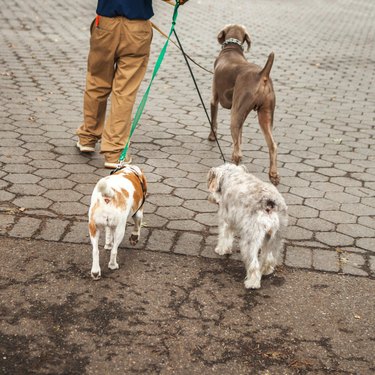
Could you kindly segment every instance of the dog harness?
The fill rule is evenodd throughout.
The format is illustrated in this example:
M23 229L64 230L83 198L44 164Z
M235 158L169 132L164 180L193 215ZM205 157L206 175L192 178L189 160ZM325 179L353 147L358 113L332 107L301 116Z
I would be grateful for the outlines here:
M138 179L142 189L142 195L143 195L141 204L137 210L136 210L132 216L133 218L139 210L143 207L145 201L146 195L146 190L143 182L140 175L138 173L132 166L126 165L122 165L124 166L119 166L115 169L110 172L110 176L111 175L117 172L126 168L130 169L136 176Z
M243 43L239 40L235 38L230 38L226 40L222 43L222 47L223 49L226 45L231 44L235 44L239 45L243 50Z

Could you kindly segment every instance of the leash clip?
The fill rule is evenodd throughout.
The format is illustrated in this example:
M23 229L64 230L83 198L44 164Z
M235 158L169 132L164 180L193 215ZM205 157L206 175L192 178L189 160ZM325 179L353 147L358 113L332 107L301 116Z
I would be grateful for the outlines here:
M119 162L116 168L111 171L110 174L111 175L119 171L120 170L124 169L127 165L124 160L123 160Z

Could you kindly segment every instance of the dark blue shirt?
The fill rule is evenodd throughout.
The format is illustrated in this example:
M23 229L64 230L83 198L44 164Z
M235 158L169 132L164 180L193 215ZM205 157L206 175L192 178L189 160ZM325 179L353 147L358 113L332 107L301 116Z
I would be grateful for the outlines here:
M152 0L98 0L98 4L96 12L99 15L109 17L123 16L129 19L142 19L147 20L153 16Z

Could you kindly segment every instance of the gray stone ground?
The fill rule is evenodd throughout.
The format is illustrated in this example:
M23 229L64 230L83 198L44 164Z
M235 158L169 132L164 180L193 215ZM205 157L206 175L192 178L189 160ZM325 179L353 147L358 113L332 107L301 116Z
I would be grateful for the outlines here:
M274 135L279 147L279 170L282 180L279 188L289 205L290 225L285 233L286 243L281 262L292 269L323 271L332 275L332 283L341 274L352 275L351 282L372 282L375 275L375 142L374 135L375 73L374 64L375 6L371 0L355 0L301 2L293 0L213 1L192 0L180 10L176 29L186 51L209 70L219 50L215 35L226 23L241 23L247 26L252 38L252 47L247 57L260 65L264 64L269 53L274 50L276 56L272 73L277 99ZM0 233L3 241L38 240L42 247L89 243L87 232L87 209L93 186L101 176L107 175L100 152L88 156L80 155L75 147L75 130L82 120L82 95L84 87L90 23L95 14L95 1L50 0L20 1L6 0L0 10L0 84L1 88L0 177ZM215 206L207 202L205 177L209 168L222 162L216 144L208 141L209 126L181 53L171 45L152 88L145 112L132 140L133 161L144 169L150 182L150 195L145 206L146 227L142 229L142 240L136 247L141 250L215 258L213 251L217 232ZM244 132L244 164L260 178L267 180L268 152L253 112L248 118ZM219 110L219 141L228 160L231 153L228 111ZM155 23L165 30L169 29L172 6L155 1ZM193 66L206 106L210 99L211 75ZM139 96L144 92L164 39L155 32L149 70ZM201 260L218 264L215 259ZM188 257L193 263L202 261ZM129 247L125 239L122 248Z
M230 22L244 23L251 33L253 44L248 58L263 65L269 52L274 51L276 58L272 74L277 95L277 107L274 135L279 145L279 167L282 178L280 188L288 202L291 221L285 236L287 240L283 263L296 267L367 276L375 273L374 244L375 176L373 127L374 123L374 5L369 1L355 1L301 3L293 1L203 2L191 1L180 13L177 29L186 50L200 63L210 69L219 49L215 38L221 26ZM2 213L0 217L2 232L8 236L78 243L87 243L86 214L92 187L99 177L107 174L99 152L92 156L79 155L74 146L75 130L82 120L82 93L84 86L89 24L95 10L91 1L31 2L11 1L2 10L1 97L2 113L0 195ZM206 140L209 126L180 51L171 46L153 87L145 113L133 139L134 162L144 168L150 182L150 196L146 204L146 228L140 248L212 257L216 234L215 207L206 201L205 175L210 167L221 163L217 145ZM244 163L259 177L267 180L268 153L254 114L250 114L244 133ZM220 143L228 160L231 153L228 110L220 112ZM160 3L155 6L155 22L168 32L172 7ZM211 75L195 67L197 79L206 103L210 97ZM163 42L161 35L155 35L150 71Z

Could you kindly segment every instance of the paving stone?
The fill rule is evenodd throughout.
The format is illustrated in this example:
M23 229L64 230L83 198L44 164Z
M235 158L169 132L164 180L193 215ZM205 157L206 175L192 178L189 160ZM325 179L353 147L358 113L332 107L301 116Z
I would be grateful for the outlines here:
M31 173L36 170L31 165L21 164L9 164L2 167L3 171L11 173L22 173L24 174Z
M373 237L369 238L360 238L356 240L356 245L361 248L364 249L368 250L372 252L375 252L375 238Z
M329 177L318 173L309 173L305 172L307 173L299 173L299 177L306 180L310 182L314 181L319 182L324 182L329 180Z
M363 216L358 219L358 223L365 226L375 229L375 218L373 217L367 216Z
M73 222L68 229L68 231L63 238L63 241L74 243L80 243L85 244L90 243L89 233L88 228L88 223L86 222L80 222L76 221L78 222Z
M147 198L147 201L159 207L172 206L181 206L183 202L183 200L177 197L169 195L155 194L151 195Z
M157 209L156 213L159 215L168 219L190 219L194 216L194 212L185 208L181 207L161 207Z
M370 197L372 198L368 197L370 198L362 198L361 201L362 204L373 207L374 209L374 215L375 213L375 197Z
M151 228L161 228L165 226L168 222L168 220L162 216L151 213L146 213L145 211L144 220L144 226Z
M44 194L44 196L52 201L57 202L71 202L78 201L82 198L82 194L79 193L71 190L50 190Z
M167 227L169 229L176 230L195 231L204 232L205 228L205 226L193 220L169 220Z
M59 241L62 237L64 233L70 222L66 220L54 219L49 219L42 225L40 233L36 238L51 241Z
M48 179L40 181L39 184L40 185L48 189L57 189L62 190L67 189L71 189L75 184L74 182L66 179L57 179L51 178L53 179Z
M202 212L200 213L209 212L217 212L218 208L215 204L213 204L206 199L207 200L187 200L183 203L183 207L195 212Z
M59 202L51 205L50 208L52 211L58 214L67 215L86 215L88 212L88 208L87 206L77 202Z
M202 243L203 245L203 236L199 234L185 233L181 233L176 243L174 253L189 255L196 255L196 256L200 254Z
M364 270L361 268L365 265L365 260L363 256L358 254L353 254L345 253L341 255L341 261L340 263L342 268L342 272L347 274L363 276L368 276L368 273Z
M21 217L18 221L9 232L9 235L13 237L24 238L31 238L38 230L41 224L41 220L33 218L27 217Z
M318 198L310 198L305 200L305 205L315 208L321 211L324 210L324 211L329 210L338 210L340 206L341 205L337 202L332 201L328 199L322 198L316 199Z
M46 209L46 208L50 207L53 202L50 200L46 198L39 196L22 196L22 197L14 199L13 204L19 207L20 207L28 209L42 208Z
M361 225L359 224L341 224L337 226L337 231L345 234L355 238L364 237L375 237L375 230Z
M316 249L312 252L313 262L312 266L313 264L314 269L322 271L337 272L340 270L339 263L339 258L337 253L332 251L323 250L317 249Z
M15 197L15 195L6 191L2 190L0 190L0 202L5 202L12 201Z
M314 233L310 230L305 229L297 227L298 226L289 226L285 229L284 234L284 238L288 239L289 240L307 240L312 238Z
M154 230L153 230L147 243L147 249L149 250L165 252L170 252L172 249L176 235L177 233L173 231L169 230L160 230L156 229Z
M375 256L370 256L369 260L370 270L372 275L375 275Z
M351 246L354 244L354 240L352 237L342 234L334 232L320 232L315 234L315 236L317 240L321 242L330 246L340 247L345 246Z
M357 180L351 178L345 177L332 177L330 181L335 184L346 187L355 186L361 186L361 182Z
M351 213L355 215L361 216L374 215L374 208L358 203L359 204L345 204L341 205L341 210L345 212Z
M218 220L217 215L205 213L203 214L198 214L195 216L195 220L200 223L211 227L217 227L218 225Z
M298 247L287 247L286 252L285 259L285 263L287 266L299 268L311 268L312 266L312 252L310 249Z
M305 206L295 205L289 205L288 208L288 212L290 216L298 218L311 218L318 217L319 213L319 211L313 208Z
M207 199L208 195L208 193L203 191L191 188L176 188L174 191L174 195L175 195L183 199Z
M42 179L32 174L27 174L20 173L22 174L10 174L2 178L15 184L34 184L40 181Z
M40 169L34 172L34 174L41 177L45 179L48 178L56 178L54 179L63 178L69 176L69 173L61 169L51 169L48 168L44 169Z
M328 222L328 221L317 218L313 218L309 219L298 219L297 223L298 225L311 231L330 231L334 230L335 227L333 223Z
M333 223L354 223L357 221L357 217L354 215L349 214L341 211L323 211L321 212L320 213L320 217L329 221Z
M188 187L193 188L197 186L197 183L194 181L183 178L168 178L164 180L164 183L170 186L175 187L179 187L186 188Z
M15 216L13 215L4 214L0 214L0 235L4 235L8 232L10 227L12 226L15 221Z

